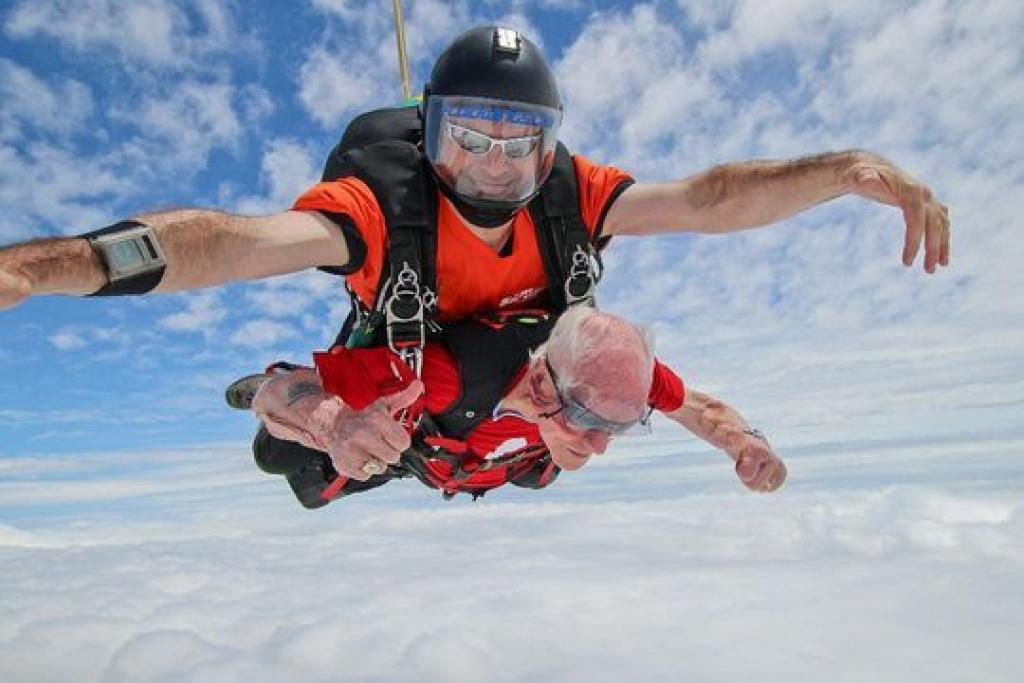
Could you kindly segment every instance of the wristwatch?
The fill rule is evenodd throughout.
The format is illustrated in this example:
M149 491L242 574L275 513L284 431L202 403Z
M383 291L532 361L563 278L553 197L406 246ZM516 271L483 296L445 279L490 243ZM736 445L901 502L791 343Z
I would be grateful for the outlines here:
M763 432L756 428L748 428L743 429L743 433L747 435L751 436L763 442L767 445L768 444L768 440L766 436Z

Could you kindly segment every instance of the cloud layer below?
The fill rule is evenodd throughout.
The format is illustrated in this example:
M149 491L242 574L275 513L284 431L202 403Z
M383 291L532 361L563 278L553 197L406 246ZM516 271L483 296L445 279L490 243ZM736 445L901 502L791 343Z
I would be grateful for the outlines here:
M297 507L282 483L238 467L247 457L239 447L154 457L161 470L66 490L61 500L92 499L94 507L70 522L46 496L47 480L81 474L83 459L54 464L48 473L27 462L13 475L43 493L36 507L9 484L0 487L0 507L23 515L18 523L0 525L0 589L6 597L0 617L0 661L13 680L192 681L447 681L738 680L1015 681L1013 656L1024 592L1024 511L1021 504L1020 442L941 442L807 447L790 456L791 481L779 496L759 496L742 491L721 456L665 438L622 443L595 467L565 477L546 493L500 491L477 503L459 499L448 504L413 482L402 482L311 514Z

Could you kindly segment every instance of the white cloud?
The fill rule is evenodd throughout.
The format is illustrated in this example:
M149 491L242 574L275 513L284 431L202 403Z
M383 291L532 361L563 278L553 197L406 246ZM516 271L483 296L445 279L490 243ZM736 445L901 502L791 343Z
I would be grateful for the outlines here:
M87 346L87 342L78 334L72 330L64 329L48 337L48 339L55 348L61 351L66 351L78 349Z
M681 36L672 26L660 21L654 6L644 4L632 8L628 14L595 15L583 27L578 37L555 64L567 112L563 128L565 137L577 148L585 150L599 159L607 159L614 150L604 144L621 142L628 147L628 137L639 134L641 142L670 131L655 129L648 132L642 122L633 123L636 111L650 118L651 125L694 125L684 106L681 111L676 107L678 92L662 87L677 80L694 78L685 74L687 49ZM662 111L675 109L678 118L671 122Z
M255 44L251 38L240 33L227 5L220 0L137 0L133 2L122 2L118 0L32 0L19 3L8 15L4 27L5 32L13 38L22 40L42 36L54 39L71 50L105 55L117 55L126 62L155 67L201 66L198 60L212 53L227 51L235 53L252 50Z
M313 0L311 4L316 8L326 13L335 15L343 19L355 19L358 15L358 3L352 2L352 0Z
M136 133L88 150L65 139L48 139L46 134L77 130L89 111L88 97L72 94L89 92L70 82L60 88L50 88L24 70L9 63L0 63L0 71L17 76L7 81L14 104L0 118L0 131L15 135L9 143L0 143L0 201L6 217L0 229L0 241L39 233L44 226L49 233L79 233L109 223L116 214L116 206L152 189L146 179L174 177L187 180L204 167L213 149L236 149L246 130L268 112L265 91L254 86L239 89L224 83L207 83L185 80L137 97L130 106L125 102L109 104L105 114ZM67 102L62 102L66 93L72 93Z
M366 108L372 103L382 103L385 95L381 81L382 69L364 56L358 56L356 49L341 52L329 47L317 47L312 50L299 71L299 96L309 116L326 128L337 129L343 120Z
M246 289L245 296L258 314L278 318L298 317L319 304L328 304L341 300L348 300L339 277L312 270L302 272L252 285Z
M211 150L218 148L232 148L239 142L243 133L242 122L239 117L240 93L230 84L183 81L149 94L131 106L124 104L111 114L123 124L136 128L140 134L119 150L118 162L128 165L138 165L143 172L161 175L193 174L204 166Z
M315 158L309 147L295 140L284 138L276 138L266 144L261 163L261 183L267 192L262 196L246 196L234 201L239 213L251 215L271 214L290 208L299 195L319 181L322 161Z
M298 333L293 326L267 319L257 319L246 322L233 333L229 338L230 343L244 347L267 347L272 346L284 340L295 337Z
M21 137L23 126L36 129L64 134L73 132L81 127L92 113L94 105L91 90L85 85L73 79L65 79L57 83L48 83L26 68L10 60L0 58L0 98L4 103L0 120L0 139L16 139Z
M226 317L227 312L222 300L222 294L219 290L207 291L180 296L186 300L186 310L165 316L157 322L160 326L173 331L182 332L202 332L211 336L216 330L216 326Z
M117 172L116 165L107 158L84 158L61 144L39 142L26 144L23 149L0 144L0 204L4 209L5 220L0 225L0 240L12 239L42 232L41 227L50 234L79 233L105 224L112 217L103 202L116 194L131 192L135 181Z

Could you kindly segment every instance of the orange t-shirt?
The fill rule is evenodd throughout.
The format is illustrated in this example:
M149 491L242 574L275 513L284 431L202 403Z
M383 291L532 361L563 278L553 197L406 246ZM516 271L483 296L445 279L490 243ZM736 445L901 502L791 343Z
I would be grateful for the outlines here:
M441 320L457 320L476 314L526 308L537 303L547 284L532 219L528 210L520 210L514 218L511 246L499 254L468 230L459 219L454 207L438 193L437 281L439 316ZM357 178L351 177L315 185L295 201L294 210L344 214L351 219L366 248L365 260L360 268L345 277L362 302L369 307L373 306L382 269L387 267L387 230L383 214L375 197L367 185ZM595 165L581 156L573 156L578 181L581 214L592 240L612 199L632 180L629 175L613 167Z

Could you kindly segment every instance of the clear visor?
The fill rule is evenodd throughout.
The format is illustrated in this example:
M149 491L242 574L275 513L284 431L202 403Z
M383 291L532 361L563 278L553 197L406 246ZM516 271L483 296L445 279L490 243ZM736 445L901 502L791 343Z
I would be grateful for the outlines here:
M557 109L510 101L451 96L430 96L426 104L424 138L426 154L438 175L455 193L467 200L479 200L506 203L519 203L532 197L547 178L552 167L562 113Z

